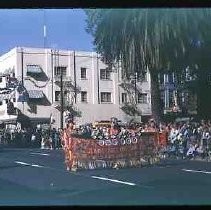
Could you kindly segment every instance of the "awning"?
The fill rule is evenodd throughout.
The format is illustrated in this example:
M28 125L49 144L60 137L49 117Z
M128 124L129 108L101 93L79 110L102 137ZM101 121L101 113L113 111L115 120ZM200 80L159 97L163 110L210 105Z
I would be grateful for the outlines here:
M42 73L42 70L40 66L38 65L27 65L27 73Z
M1 116L0 123L0 124L5 123L15 123L17 119L17 116L15 115L9 115L7 116Z
M38 123L43 124L47 124L45 123L49 124L50 122L50 117L30 117L30 121L33 123L37 123L38 125Z
M34 99L40 99L44 97L43 91L41 90L29 90L27 91L28 93L29 98Z

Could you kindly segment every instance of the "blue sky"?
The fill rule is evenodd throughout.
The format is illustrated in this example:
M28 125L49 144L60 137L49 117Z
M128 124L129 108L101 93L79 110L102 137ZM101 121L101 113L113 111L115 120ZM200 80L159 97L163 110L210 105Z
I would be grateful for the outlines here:
M44 45L43 31L44 15L43 9L0 9L0 54L2 54L17 46L30 47L43 47ZM86 16L82 9L45 9L47 32L47 47L59 49L81 50L84 51L94 51L93 43L93 38L85 30L86 24L85 20Z

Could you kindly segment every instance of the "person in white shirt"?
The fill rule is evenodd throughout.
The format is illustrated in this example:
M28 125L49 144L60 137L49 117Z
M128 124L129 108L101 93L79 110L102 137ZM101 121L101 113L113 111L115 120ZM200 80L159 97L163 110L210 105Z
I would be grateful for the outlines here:
M179 133L178 129L177 129L174 127L173 127L170 132L170 136L169 137L172 144L177 140L177 136Z
M191 144L186 154L188 157L192 156L193 158L194 155L195 147L192 145Z

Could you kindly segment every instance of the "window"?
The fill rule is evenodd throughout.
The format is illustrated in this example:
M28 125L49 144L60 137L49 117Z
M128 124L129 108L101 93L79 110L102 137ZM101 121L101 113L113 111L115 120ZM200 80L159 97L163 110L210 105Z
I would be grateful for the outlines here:
M0 84L2 81L2 77L0 77Z
M55 67L54 68L54 76L60 76L62 72L63 77L64 76L68 75L67 74L67 67L63 66L57 66Z
M165 106L165 92L163 91L160 92L161 96L161 102L162 106L166 107Z
M81 79L86 79L86 68L81 68Z
M103 80L110 80L111 78L111 71L107 68L105 69L100 69L100 79Z
M62 92L58 91L55 91L55 101L60 101L61 100L61 96L60 93ZM63 98L64 102L68 100L68 92L67 91L63 91Z
M60 91L55 91L55 101L60 101Z
M39 74L42 73L42 69L39 65L31 64L27 64L27 75L30 76L34 74L38 74L37 73Z
M0 106L3 104L3 103L4 102L0 101Z
M174 92L173 91L169 91L169 107L173 107L174 105Z
M122 103L126 103L127 101L127 93L122 93Z
M111 93L109 92L101 92L101 102L104 103L111 103Z
M138 103L145 104L147 103L147 93L139 93L138 96Z
M82 91L81 94L81 102L87 102L87 92L86 91Z

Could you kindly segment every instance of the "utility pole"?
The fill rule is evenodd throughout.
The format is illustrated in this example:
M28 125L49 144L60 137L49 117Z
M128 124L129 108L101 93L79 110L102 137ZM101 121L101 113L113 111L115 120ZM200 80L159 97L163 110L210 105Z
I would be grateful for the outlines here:
M22 71L21 77L21 81L23 87L24 85L24 66L23 61L24 63L23 52L23 48L21 48L21 73Z
M73 64L74 68L74 93L75 105L77 102L77 88L76 75L76 60L75 56L76 58L75 54L75 50L73 54L74 58L74 66Z
M52 49L51 51L51 72L52 70L51 74L52 88L51 86L52 96L51 95L52 98L52 105L54 101L54 53Z
M61 119L60 125L62 126L60 126L62 130L63 128L63 114L64 110L63 95L63 72L61 71L60 79L61 87L60 91L61 93L61 109L60 113Z
M63 129L63 120L64 106L64 102L63 87L63 72L61 67L60 69L60 86L61 84L60 91L60 96L61 96L60 100L60 104L61 108L60 111L60 128ZM59 51L57 51L58 60L58 64L57 68L59 68Z
M98 104L100 104L100 96L99 83L100 78L99 75L99 58L98 53L96 58L97 60L97 88L98 100Z
M22 88L21 86L23 92L24 84L24 62L23 64L24 60L24 53L23 55L24 51L23 53L23 48L21 48L21 72L22 70L21 79L21 84ZM23 94L23 98L22 101L23 99L22 103L23 115L24 113L24 103L25 97Z
M136 71L135 73L135 104L137 104L137 79L138 75Z

